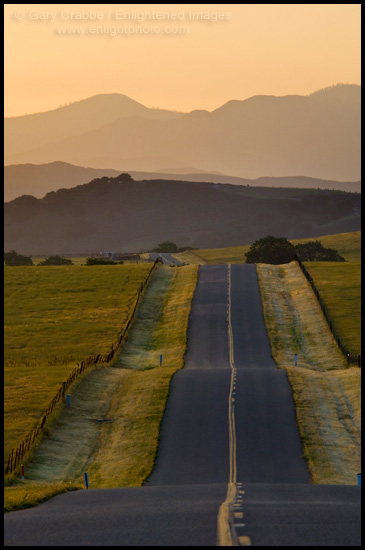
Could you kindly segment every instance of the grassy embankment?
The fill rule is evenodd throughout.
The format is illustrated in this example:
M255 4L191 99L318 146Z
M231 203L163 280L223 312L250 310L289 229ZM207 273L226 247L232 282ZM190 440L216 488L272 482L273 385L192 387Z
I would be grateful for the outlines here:
M23 440L42 415L52 398L78 362L91 355L108 352L122 329L134 304L136 293L153 264L137 266L113 266L81 267L73 266L51 267L4 267L4 274L4 453L4 460L7 461L9 452ZM46 486L38 487L35 498L44 499L46 495L69 490L73 486L61 483L51 487ZM58 404L44 427L45 435L63 405ZM6 476L5 485L12 484L16 476ZM12 487L12 494L19 493L19 488ZM23 498L20 493L18 501Z
M83 267L71 266L49 267L4 267L5 290L4 301L4 341L5 427L5 437L4 456L6 460L10 449L20 443L44 411L50 400L78 362L95 353L107 353L118 337L134 304L136 294L152 264L133 266L109 266Z
M6 489L5 510L11 510L33 505L39 501L63 490L82 487L82 473L87 468L91 487L139 486L152 469L158 442L159 427L168 393L169 385L172 374L183 365L186 331L191 299L195 288L197 268L188 266L180 269L159 268L150 282L141 305L139 315L122 354L112 364L95 367L72 390L72 406L68 408L63 407L47 431L47 435L26 467L26 479ZM163 354L163 364L159 367L159 356Z
M239 246L223 248L190 250L182 253L173 254L173 256L185 263L192 264L199 264L201 265L208 264L241 263L245 263L245 254L249 249L251 244ZM361 231L353 232L336 235L332 235L303 239L290 240L294 245L300 243L316 240L320 241L324 247L335 249L348 261L360 261L361 257Z
M328 484L357 484L357 474L360 470L361 433L360 368L348 367L331 334L312 290L296 263L292 263L279 266L259 264L257 268L264 309L265 321L270 339L273 356L280 367L286 369L293 390L298 425L302 440L304 454L310 468L313 483ZM315 265L308 265L309 273L316 271L315 282L321 294L325 286L327 292L322 294L326 304L332 303L331 316L342 341L346 340L353 353L359 353L359 306L357 298L346 300L347 291L353 296L359 293L359 263L337 264L322 262ZM354 325L342 321L346 318L355 318ZM298 353L298 365L294 366L294 353ZM341 279L335 270L341 266ZM332 277L332 286L328 283Z

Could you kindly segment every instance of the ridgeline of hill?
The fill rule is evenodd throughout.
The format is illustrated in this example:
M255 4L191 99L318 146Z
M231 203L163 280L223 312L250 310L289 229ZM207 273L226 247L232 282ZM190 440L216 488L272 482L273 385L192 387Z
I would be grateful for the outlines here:
M190 246L201 248L227 247L250 243L269 234L293 239L314 237L361 230L361 194L317 189L299 189L243 186L184 181L152 180L133 181L129 176L122 174L115 178L104 177L70 189L61 189L56 192L51 192L41 199L25 195L5 204L4 245L6 251L13 249L22 254L79 254L105 251L134 252L152 249L156 244L167 240L175 242L179 247Z
M112 177L118 176L123 170L87 168L59 161L46 164L28 164L10 165L4 167L4 201L7 202L23 195L31 195L37 198L42 198L49 192L64 188L70 188L89 182L93 179L105 176ZM186 168L171 173L162 171L158 173L127 171L135 180L159 179L168 180L179 180L183 177L185 181L220 183L228 183L236 185L266 186L271 187L314 188L327 189L361 193L361 181L342 182L302 176L280 177L263 177L255 179L240 178L223 174L202 172L194 168Z
M82 166L123 170L158 172L169 167L175 170L192 166L207 172L221 172L244 178L256 178L266 175L281 177L296 174L329 180L356 181L360 179L361 151L361 87L356 85L339 84L305 96L289 95L280 97L259 95L243 100L231 100L211 112L200 110L184 113L147 108L122 94L101 94L49 112L4 119L5 164L67 162Z

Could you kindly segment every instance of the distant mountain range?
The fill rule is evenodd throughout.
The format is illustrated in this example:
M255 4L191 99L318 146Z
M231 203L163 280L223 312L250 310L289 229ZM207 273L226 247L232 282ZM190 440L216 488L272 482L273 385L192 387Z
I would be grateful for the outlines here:
M280 97L270 96L255 96L243 101L233 100L213 111L195 111L184 113L148 108L121 94L98 95L49 112L9 118L4 120L5 164L42 164L60 161L93 168L114 169L118 171L135 171L152 172L186 170L190 165L210 174L218 172L232 176L253 179L265 176L276 177L288 177L298 174L309 177L335 181L360 181L360 133L361 87L354 85L337 85L306 96L292 95Z
M121 172L113 169L99 169L82 167L59 161L41 165L30 164L10 165L4 167L4 201L7 202L23 195L31 195L37 198L43 198L47 193L63 188L71 188L76 186L104 176L117 177ZM216 173L206 173L202 171L194 172L195 168L176 170L176 173L161 172L157 173L129 171L134 180L149 180L153 179L178 180L201 182L224 183L255 186L327 189L361 193L361 181L353 182L341 182L324 180L302 176L282 177L263 177L255 179L247 179Z
M13 249L22 254L80 254L106 251L121 252L138 252L151 249L161 242L167 240L175 242L179 246L195 246L199 248L209 248L247 244L267 235L282 236L293 239L360 230L361 194L317 189L291 189L165 180L134 181L122 174L117 177L104 177L70 189L63 189L48 193L42 200L26 195L5 203L4 246L6 251Z

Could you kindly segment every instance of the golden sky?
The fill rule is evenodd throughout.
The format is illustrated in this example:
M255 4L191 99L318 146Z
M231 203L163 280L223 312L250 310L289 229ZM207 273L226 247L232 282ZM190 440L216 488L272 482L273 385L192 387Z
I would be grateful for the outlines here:
M306 94L337 83L360 83L361 4L112 4L5 4L5 87L5 117L50 110L63 104L103 93L123 93L146 106L186 111L197 109L214 110L231 99L243 99L258 94L269 95Z

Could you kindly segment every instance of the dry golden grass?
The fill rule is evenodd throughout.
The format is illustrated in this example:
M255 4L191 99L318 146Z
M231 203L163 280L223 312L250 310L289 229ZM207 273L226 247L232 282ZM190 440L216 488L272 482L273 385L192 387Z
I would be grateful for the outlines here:
M304 453L309 464L312 476L312 482L319 484L344 484L353 485L357 483L357 475L361 470L361 423L360 370L356 367L345 370L320 373L307 369L290 367L286 369L292 387L296 408L297 420L304 448Z
M318 290L334 329L336 333L347 350L354 355L361 354L361 262L350 261L352 262L305 262L305 266L309 272Z
M115 366L128 367L119 369L124 378L119 392L114 393L108 413L108 417L116 417L116 421L108 425L102 433L98 451L94 456L89 469L91 482L97 487L140 486L152 471L157 450L160 426L167 399L171 377L178 369L182 368L186 346L186 334L192 298L197 281L197 266L188 266L175 269L164 267L158 269L159 282L155 276L156 287L165 288L160 313L155 309L156 291L151 285L149 295L129 342L130 348L127 355L122 354L115 362ZM151 334L146 340L147 328L156 311L158 317ZM159 356L163 355L162 366L159 366ZM115 463L115 456L118 456L118 469ZM143 362L141 362L141 346L143 350Z
M47 429L47 434L26 467L26 481L5 489L5 510L13 509L31 505L32 501L36 504L46 488L50 496L57 493L57 488L82 487L82 476L84 471L88 471L91 488L130 486L140 486L152 470L157 450L160 426L168 394L171 377L182 366L186 345L186 333L190 309L197 278L197 266L189 266L172 269L160 266L151 281L142 300L141 311L129 335L128 368L122 368L122 355L111 364L97 366L85 374L82 381L72 387L71 408L65 407ZM140 363L139 347L145 345L145 364ZM163 354L163 364L159 366L159 355ZM97 422L106 418L113 421ZM156 309L156 301L161 306Z
M317 300L309 284L295 261L279 266L268 264L258 264L257 268L266 322L267 326L275 326L275 330L270 331L271 344L277 361L282 366L292 366L294 361L294 354L298 354L298 365L316 370L325 370L345 368L347 363L339 350L324 318Z
M245 253L250 249L250 244L232 247L205 249L194 249L172 255L184 263L191 264L198 264L202 265L207 264L238 263L246 263ZM295 239L291 241L294 245L310 241L317 240L321 242L324 247L335 249L348 261L361 261L361 231L353 232L323 236L312 238ZM147 254L144 258L148 258Z
M257 269L263 305L265 321L270 339L273 356L279 367L285 368L293 390L298 426L302 440L304 454L308 463L314 483L331 484L357 484L357 474L360 470L360 442L361 426L360 422L361 392L360 383L361 371L357 368L347 368L347 364L334 341L312 290L296 263L292 263L279 266L258 264ZM298 353L298 365L294 366L294 353Z
M4 498L4 512L7 512L32 507L45 501L56 495L81 488L81 484L76 484L60 482L52 484L48 483L35 483L33 484L25 480L23 481L19 481L17 486L7 487L6 486Z
M4 274L4 461L8 460L9 453L23 441L44 413L50 401L78 363L92 355L109 352L111 345L115 343L124 327L133 309L138 291L153 264L141 265L94 266L4 267Z

